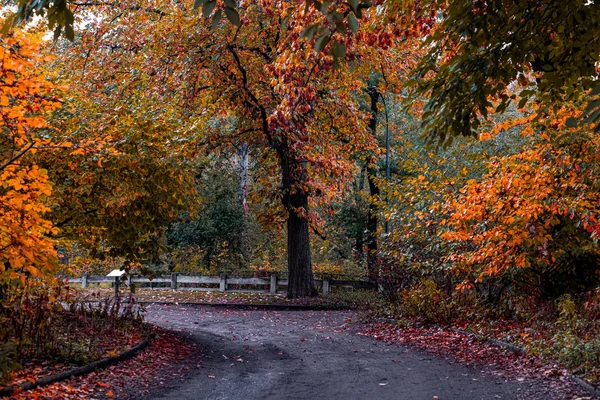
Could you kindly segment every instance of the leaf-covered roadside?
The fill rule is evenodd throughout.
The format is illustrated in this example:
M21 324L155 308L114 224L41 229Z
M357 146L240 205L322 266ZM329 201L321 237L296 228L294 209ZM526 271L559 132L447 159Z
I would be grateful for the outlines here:
M576 301L570 296L563 297L556 304L545 302L523 311L522 318L507 319L501 318L491 318L460 320L453 321L452 326L517 345L525 349L529 354L557 362L571 372L580 376L589 383L596 385L600 382L600 325L598 315L598 302L590 295L588 301Z
M177 334L159 329L154 329L154 338L148 348L133 358L113 366L76 378L27 391L15 393L8 398L13 399L35 399L50 398L73 399L91 399L124 398L132 396L140 396L148 392L153 387L162 385L164 381L182 377L190 369L190 365L179 365L180 361L186 359L197 352L194 345L189 343ZM40 378L35 375L29 375L30 378ZM196 355L199 360L200 355Z
M520 354L516 352L501 348L472 336L447 330L439 327L428 327L421 324L413 324L401 327L387 323L373 325L360 334L371 336L377 340L398 344L405 344L421 349L439 356L484 370L491 374L503 379L515 379L519 381L527 381L541 380L546 388L550 387L556 398L592 398L589 394L570 380L567 376L567 371L556 365L547 363L536 357ZM515 394L521 398L539 398L535 388L528 392Z
M592 292L576 297L565 295L556 301L535 299L528 297L513 298L511 308L494 308L478 300L473 294L459 293L447 294L431 280L426 280L401 293L402 302L390 303L383 299L374 303L362 318L368 321L375 321L392 316L399 324L392 329L381 324L366 332L378 339L393 340L405 342L419 342L424 347L435 352L443 351L447 346L446 341L477 342L493 339L522 348L530 359L542 364L549 363L563 374L566 370L593 385L598 385L600 378L599 344L600 326L598 292ZM452 352L459 351L459 360L464 361L479 357L477 349L473 348L473 354L469 355L470 347L466 343L464 348L456 347ZM501 368L510 368L511 359L503 359ZM481 358L495 362L495 356L487 355ZM422 339L429 335L436 336L435 340ZM469 332L476 335L471 336L457 332ZM491 344L486 344L488 350L495 347Z
M41 282L30 280L23 290L7 293L0 309L0 323L3 328L0 337L0 382L3 386L8 387L36 381L40 378L106 358L114 357L143 341L147 336L149 328L142 320L139 311L131 299L127 301L111 298L93 306L76 299L66 286L51 286Z

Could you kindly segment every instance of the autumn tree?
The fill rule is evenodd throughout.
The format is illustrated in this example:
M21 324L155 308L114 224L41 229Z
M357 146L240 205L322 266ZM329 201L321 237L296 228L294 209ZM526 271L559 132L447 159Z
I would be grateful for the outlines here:
M367 265L368 274L373 281L377 279L379 264L379 239L381 226L387 224L386 218L382 218L385 198L382 187L387 185L386 181L393 150L389 141L404 133L397 127L391 126L388 105L392 107L406 95L403 91L403 83L411 69L415 66L423 52L419 47L420 38L428 32L428 20L421 18L412 30L407 29L408 24L401 21L393 25L388 24L389 20L376 20L369 28L365 28L357 34L357 40L370 45L362 47L349 64L354 71L354 75L365 80L363 106L369 114L368 128L378 146L375 152L358 155L358 162L364 165L363 172L366 177L369 193L369 207L366 225ZM415 104L413 112L419 113L419 104Z
M399 21L412 22L413 31L423 27L423 18L428 21L428 28L437 27L422 45L429 52L422 60L406 88L416 88L415 96L427 95L430 99L424 117L424 126L443 142L456 135L474 136L482 118L486 119L492 98L502 101L495 106L498 112L504 112L513 98L509 86L516 81L531 80L530 86L521 98L524 103L535 98L549 104L559 101L575 101L585 96L586 91L594 88L594 96L598 90L594 78L597 74L596 66L600 53L599 11L595 3L584 0L573 1L566 7L558 1L516 2L501 0L491 2L462 0L450 2L444 0L408 1L395 0L384 2L365 0L353 0L344 5L342 10L329 7L329 2L307 1L288 6L295 9L312 7L320 12L342 32L347 25L356 31L365 9L377 8L378 16L385 24L394 25ZM62 33L73 38L73 8L77 3L68 0L57 2L46 0L19 0L17 12L10 18L9 25L30 19L34 12L48 17L48 25L58 36ZM594 123L600 116L600 100L592 98L582 116ZM225 15L234 22L239 20L238 5L233 1L227 1ZM330 49L336 59L345 59L345 41L334 38L337 46ZM198 0L195 5L213 9L218 1ZM324 33L323 40L313 43L316 49L321 51L328 35ZM316 23L312 33L325 31L326 24Z
M490 159L488 172L481 179L468 181L457 197L446 205L451 212L447 222L451 229L443 234L443 238L460 245L460 251L449 255L455 274L463 278L463 288L495 280L505 282L504 286L517 286L544 296L556 297L566 292L577 293L596 286L598 282L598 198L597 193L598 133L589 127L567 128L567 119L582 112L583 106L565 105L556 113L548 112L544 118L532 123L537 110L522 118L507 121L492 128L491 137L509 127L521 126L522 134L531 140L518 154Z
M66 42L57 43L45 51L56 55L54 61L46 66L49 75L69 89L63 93L64 105L50 121L70 148L40 157L39 164L45 166L55 184L54 193L49 203L52 209L52 219L61 230L57 238L66 242L75 241L91 250L94 257L123 257L129 262L157 263L166 245L165 229L178 218L181 212L194 210L198 205L193 171L197 166L186 157L195 151L177 137L182 111L175 96L166 108L164 93L157 89L140 70L130 70L128 75L105 66L103 57L109 57L112 50L104 47L98 58L85 56L95 45L84 41L74 44ZM110 80L119 73L119 85Z
M233 42L224 43L212 52L220 55L219 64L207 63L214 79L220 80L217 86L228 96L218 99L243 120L242 130L259 132L261 136L252 135L249 140L272 149L277 159L280 181L281 200L286 219L288 239L288 269L289 277L288 296L293 297L305 296L315 292L313 287L309 235L311 221L315 218L309 211L309 196L319 197L330 190L323 183L342 178L352 169L346 157L357 147L369 143L359 136L363 125L356 117L359 113L355 105L348 101L347 93L356 83L343 81L343 74L331 74L333 59L321 59L313 50L309 40L303 40L301 35L307 23L321 17L315 10L285 10L281 13L274 11L284 5L266 3L259 6L248 4L246 9L240 7L243 24L238 29L225 25L224 29L236 35ZM283 30L279 29L285 17L288 21Z
M11 283L30 276L40 277L44 272L51 271L56 263L56 253L49 236L57 231L47 216L50 211L47 200L53 190L46 171L31 160L31 154L58 146L50 138L50 128L47 123L47 118L51 112L59 108L61 102L53 95L55 86L46 79L39 68L39 63L44 61L40 55L41 35L22 31L14 31L4 37L0 44L0 124L2 128L0 139L0 216L2 222L0 229L0 290Z
M313 42L319 37L305 38L301 35L305 27L325 17L314 9L295 9L278 2L240 3L240 24L216 23L210 29L189 4L173 3L158 11L138 2L136 12L130 12L130 4L102 8L97 11L108 16L92 23L81 39L87 48L82 58L82 68L107 77L96 90L107 91L111 85L118 91L124 77L137 76L161 96L176 92L186 113L182 125L173 130L177 140L184 141L194 138L196 148L206 150L235 142L247 142L254 148L266 148L263 157L274 157L278 162L266 164L279 169L280 182L276 188L288 229L289 296L305 296L314 293L310 256L309 233L311 224L318 217L309 211L309 197L320 198L334 197L335 190L341 190L353 168L350 157L358 148L371 145L371 138L363 134L366 128L356 104L348 95L353 90L359 90L362 83L347 79L346 71L333 71L333 57L322 57L313 50ZM212 122L233 118L238 122L233 132L220 128ZM226 12L221 6L204 10L206 16ZM351 52L353 43L347 47Z

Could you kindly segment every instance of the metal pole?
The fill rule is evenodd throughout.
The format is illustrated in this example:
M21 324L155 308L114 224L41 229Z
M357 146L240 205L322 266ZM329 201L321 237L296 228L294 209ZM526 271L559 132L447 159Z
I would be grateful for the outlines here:
M389 188L390 176L390 163L389 154L390 150L389 141L389 120L387 106L384 95L380 95L384 106L384 112L386 121L385 132L385 141L386 151L385 155L386 171L386 179ZM385 219L384 226L384 232L386 235L386 240L390 230L389 227L389 222ZM385 197L386 204L389 204L389 197L386 191L386 199Z

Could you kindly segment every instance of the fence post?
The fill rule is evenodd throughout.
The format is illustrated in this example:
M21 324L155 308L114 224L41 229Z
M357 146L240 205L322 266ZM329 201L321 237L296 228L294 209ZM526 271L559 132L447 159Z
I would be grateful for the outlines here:
M85 272L82 277L82 282L81 280L82 286L82 288L87 288L88 286L88 275L90 275L86 272Z
M176 290L177 288L177 273L172 273L171 276L171 289Z
M227 289L227 275L223 273L223 274L220 275L220 284L219 289L221 292L225 292Z
M270 293L276 293L277 291L277 284L278 278L277 274L271 274L270 277Z
M131 287L132 281L131 275L129 274L127 274L127 278L126 283L127 287Z
M322 291L324 295L327 295L329 293L330 289L330 278L328 277L324 277L322 281Z

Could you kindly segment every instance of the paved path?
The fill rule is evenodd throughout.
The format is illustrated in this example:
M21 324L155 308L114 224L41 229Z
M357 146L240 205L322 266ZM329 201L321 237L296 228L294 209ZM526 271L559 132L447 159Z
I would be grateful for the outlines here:
M470 367L450 362L409 347L386 344L358 334L361 325L353 323L357 316L351 311L309 311L231 310L207 307L150 305L146 316L149 321L164 327L181 331L198 344L204 356L201 360L192 360L194 367L184 382L170 383L152 392L152 399L229 399L233 400L274 399L340 399L344 400L359 399L503 399L530 398L524 393L529 389L524 382L506 381Z

